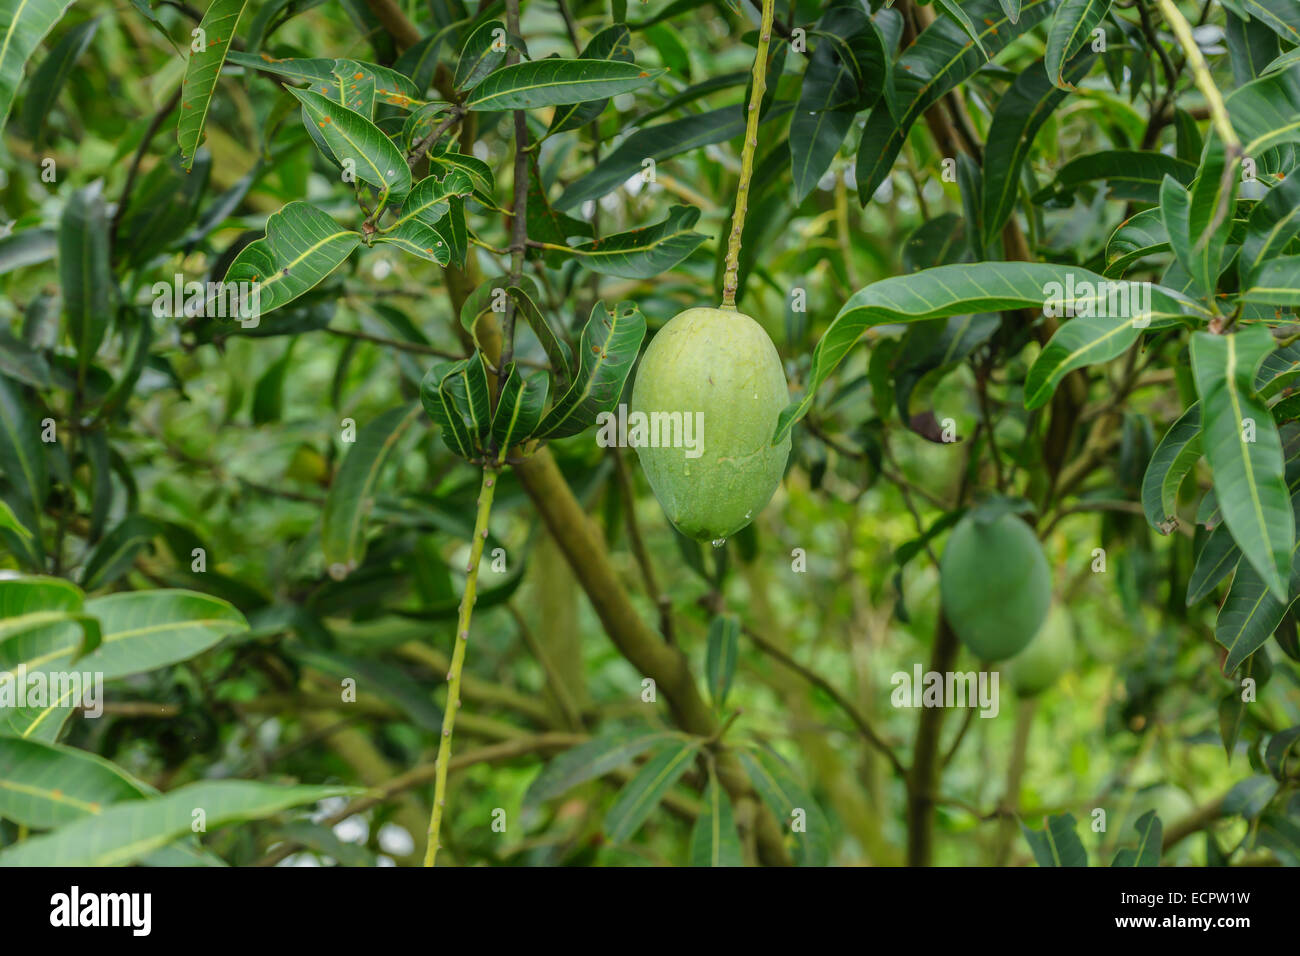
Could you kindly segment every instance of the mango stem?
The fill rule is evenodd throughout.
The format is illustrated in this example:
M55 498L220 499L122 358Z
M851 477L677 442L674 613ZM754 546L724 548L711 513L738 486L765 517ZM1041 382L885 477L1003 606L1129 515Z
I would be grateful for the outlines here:
M479 496L464 593L459 609L456 636L449 670L447 695L436 763L435 794L428 832L424 866L433 868L439 848L439 835L446 795L448 766L451 756L451 743L456 717L460 704L460 687L471 618L477 594L478 569L488 531L488 523L495 492L497 472L495 468L489 467L484 469Z
M761 21L756 52L752 70L752 89L747 108L746 132L741 155L741 170L724 268L722 309L734 310L738 283L740 250L757 145L757 133L762 100L766 91L766 72L767 58L774 17L774 0L762 0Z

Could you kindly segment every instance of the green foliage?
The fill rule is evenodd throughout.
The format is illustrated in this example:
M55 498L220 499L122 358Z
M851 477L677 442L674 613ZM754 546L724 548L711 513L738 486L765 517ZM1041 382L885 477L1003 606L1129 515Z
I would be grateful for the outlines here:
M756 3L505 3L364 4L211 2L189 5L25 0L0 11L0 864L417 863L436 806L444 854L466 864L777 864L1300 865L1297 518L1300 498L1300 23L1294 0L1199 2L1160 4L1077 0L821 0L779 5L764 43ZM721 315L717 347L673 362L662 399L696 402L719 467L682 472L668 497L745 513L712 549L679 533L656 503L645 466L596 426L630 401L643 360L671 317L697 308ZM1015 705L967 721L972 701L925 704L927 670L970 676L1029 642L1049 605L1068 616L1063 644L1034 638L1041 668ZM752 447L720 454L719 420L754 418L759 387L727 349L742 338L737 314L716 308L729 264L738 268L738 308L773 347L771 411ZM369 824L359 847L310 809L387 784L354 810ZM766 462L762 503L736 480L754 458Z

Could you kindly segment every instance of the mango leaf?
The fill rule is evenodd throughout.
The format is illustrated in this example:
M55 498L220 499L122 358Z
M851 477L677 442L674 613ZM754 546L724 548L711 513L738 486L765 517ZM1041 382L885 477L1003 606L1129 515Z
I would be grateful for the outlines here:
M730 800L714 775L710 774L709 782L704 794L704 810L697 819L692 831L690 842L690 865L700 867L738 867L743 865L743 854Z
M59 271L69 334L76 348L79 374L84 374L105 336L109 312L109 293L113 283L109 267L109 243L107 218L99 182L75 192L65 204L60 220L58 244Z
M60 578L40 576L24 576L19 578L0 579L0 644L20 634L55 623L72 619L81 612L84 596L76 586Z
M520 313L539 340L546 354L556 381L556 390L567 388L572 378L571 359L568 347L555 333L544 315L526 290L517 286L508 286L505 292L514 300Z
M289 92L299 100L309 121L315 124L336 160L342 165L351 160L357 178L371 185L395 202L401 201L411 189L410 170L403 156L390 139L366 117L313 91L290 88Z
M829 826L822 812L806 789L800 784L783 760L769 751L759 748L746 748L738 753L742 765L758 793L775 817L779 827L790 834L795 843L795 859L800 866L825 866L829 860ZM795 824L802 820L802 829L796 829Z
M962 9L958 0L934 0L935 5L943 10L975 44L978 49L988 58L988 53L983 45L980 32L970 18Z
M360 430L344 458L332 483L323 508L321 539L328 571L334 580L341 580L360 565L365 553L365 529L379 476L393 449L416 419L419 405L411 404L390 408Z
M1226 524L1220 523L1212 529L1199 552L1187 585L1186 605L1191 607L1207 595L1237 567L1241 554Z
M67 824L50 833L34 837L0 852L0 866L118 866L130 864L190 833L195 810L202 810L208 828L266 817L295 806L359 792L346 787L278 786L248 781L223 780L194 783L153 799L128 801Z
M1281 144L1300 142L1300 124L1295 121L1296 114L1300 114L1300 62L1284 70L1271 74L1240 87L1225 98L1225 105L1233 126L1241 139L1244 156L1258 158L1268 150Z
M1202 441L1224 519L1247 560L1259 573L1279 602L1286 602L1295 530L1286 482L1280 438L1269 411L1252 386L1259 365L1275 345L1266 327L1250 325L1229 336L1195 332L1191 344L1191 362L1204 420Z
M1066 62L1087 43L1091 41L1093 31L1105 16L1112 0L1065 0L1055 13L1048 37L1044 64L1048 78L1054 85L1063 90L1073 90L1075 77L1065 78Z
M746 125L743 106L734 105L639 129L626 138L590 171L570 184L553 206L558 210L571 211L587 201L597 199L623 184L634 175L644 173L646 160L658 162L700 147L730 140L744 133ZM778 119L790 110L793 103L776 103L761 116L760 126Z
M1238 259L1238 271L1241 288L1248 288L1266 261L1279 257L1300 235L1300 177L1288 177L1272 188L1264 198L1256 204L1248 219L1247 230Z
M216 85L241 16L248 0L212 0L197 29L193 44L203 46L197 53L191 45L181 91L181 105L177 130L177 140L184 169L192 168L197 151L203 139L203 131Z
M1068 307L1077 316L1062 324L1030 368L1025 384L1025 406L1030 409L1044 406L1066 374L1078 368L1112 359L1124 353L1145 329L1162 327L1179 321L1196 306L1170 290L1149 284L1102 279L1084 279L1082 291L1071 282L1064 300L1074 303ZM1077 289L1071 298L1069 288Z
M1272 735L1264 753L1264 766L1280 781L1286 781L1289 775L1288 764L1291 758L1300 753L1300 726L1293 726Z
M340 73L350 82L369 87L373 83L375 101L408 109L422 105L416 85L406 76L396 70L363 61L322 58L274 58L264 53L255 54L232 50L227 53L227 61L248 69L272 74L294 83L311 85L316 92L337 103L346 104L346 97L342 89Z
M815 32L819 42L810 57L800 90L800 96L792 118L789 138L796 204L807 197L828 168L852 124L858 109L873 105L882 93L887 61L883 42L875 25L862 8L854 4L840 3L831 6L823 15Z
M359 233L341 227L328 215L306 202L294 201L268 217L266 237L253 242L242 250L226 272L225 283L245 282L256 285L258 305L261 316L283 306L314 287L344 261L362 239Z
M671 741L646 762L620 792L619 796L605 817L604 832L612 843L624 843L633 836L672 786L690 767L703 742L700 738Z
M1048 818L1046 826L1042 832L1031 830L1022 823L1021 828L1039 867L1084 867L1088 866L1087 853L1077 835L1076 822L1071 814L1065 813Z
M65 746L11 737L0 737L0 805L0 817L34 829L51 829L100 812L110 804L143 798L157 792L113 763L95 754Z
M130 570L136 557L150 542L165 531L162 523L150 517L136 513L126 517L99 541L88 557L82 569L80 581L81 587L88 592L98 590L115 581Z
M876 325L949 317L955 315L1025 308L1039 309L1050 301L1062 309L1097 311L1102 304L1109 306L1108 282L1097 275L1071 267L1039 263L986 262L977 264L951 264L879 281L859 291L848 300L815 347L806 394L782 411L773 440L778 443L810 408L816 392L865 332ZM1113 348L1117 339L1126 347L1138 333L1133 322L1149 318L1152 328L1177 319L1197 306L1161 289L1151 289L1151 310L1135 310L1132 317L1117 325L1109 338L1094 339L1094 348L1058 349L1044 361L1047 349L1040 356L1039 388L1044 391L1041 402L1063 374L1057 370ZM1074 318L1060 328L1058 335L1081 318ZM1069 338L1087 338L1071 332Z
M579 59L598 60L614 60L629 63L633 61L629 29L624 23L615 23L597 32L579 55ZM548 130L548 134L579 128L599 116L608 104L608 98L594 101L566 105L556 109Z
M0 468L7 481L7 503L20 523L32 533L20 543L30 563L39 566L43 564L44 548L39 532L38 516L43 510L48 488L48 474L39 421L16 384L0 375Z
M81 680L72 680L75 673L101 674L106 681L167 666L207 650L228 635L248 628L242 614L223 600L181 589L118 593L85 601L84 613L98 620L103 640L94 651L76 660L85 642L81 627L63 621L23 633L0 645L0 699L15 692L15 675L21 665L29 676L37 672L62 676L58 682L51 678L49 699L29 706L0 708L4 729L12 735L44 740L54 740L77 699L87 689Z
M23 2L7 3L0 9L0 131L3 131L20 84L26 62L55 24L61 19L73 0L23 0Z
M68 30L34 73L28 85L21 115L22 125L29 139L38 142L46 119L76 63L92 41L99 23L98 16L75 26Z
M1159 865L1162 847L1163 828L1155 810L1149 810L1138 818L1134 825L1139 837L1138 845L1134 848L1125 847L1119 850L1112 863L1112 867L1155 867Z
M707 640L706 661L706 675L711 697L715 707L722 708L725 704L734 676L738 653L739 620L733 615L716 615L710 623Z
M1159 152L1117 149L1094 152L1072 160L1061 167L1053 183L1032 197L1037 204L1049 201L1062 202L1084 184L1095 181L1105 181L1110 187L1109 198L1154 204L1159 202L1161 184L1167 176L1184 186L1192 183L1198 171L1195 164Z
M1032 66L1024 70L999 100L988 132L984 163L983 199L984 245L991 245L1013 212L1022 166L1032 147L1038 131L1068 94L1068 88L1087 74L1095 59L1089 52L1068 68L1067 89L1058 89L1049 78Z
M1223 813L1228 816L1239 815L1248 820L1258 817L1266 808L1278 791L1278 782L1268 775L1256 774L1238 782L1226 794L1223 801Z
M476 86L465 104L471 110L483 111L538 108L599 100L629 92L651 83L666 71L661 69L648 71L635 64L609 60L593 60L549 58L505 67L491 74Z
M600 412L612 410L618 402L628 375L637 357L646 329L645 317L633 303L620 302L612 314L598 301L582 331L579 350L579 365L573 382L566 393L556 401L537 429L534 437L560 438L577 434L593 424Z
M523 804L525 808L535 807L548 800L561 795L582 783L599 778L629 764L634 758L652 748L682 738L679 733L652 731L629 732L620 731L603 734L552 759L530 785L524 795Z
M1107 245L1105 274L1109 277L1120 276L1132 264L1148 256L1170 251L1169 237L1165 229L1160 207L1140 211L1120 225L1112 235Z
M1201 457L1200 429L1201 425L1200 405L1194 403L1174 422L1156 447L1144 475L1141 494L1144 512L1149 524L1162 534L1168 534L1177 524L1175 509L1177 493L1185 477Z
M1294 599L1279 600L1249 562L1240 562L1228 594L1219 612L1215 627L1215 640L1228 651L1222 669L1224 675L1230 675L1257 650L1264 645L1282 622ZM1289 585L1292 596L1300 592L1300 547L1292 552Z
M1300 44L1300 10L1288 0L1238 0L1241 8L1253 18L1265 24L1290 44Z
M495 190L494 178L490 166L477 158L448 149L443 151L435 150L429 154L430 163L450 172L460 171L469 177L474 190L490 198Z
M953 20L937 18L900 56L885 85L885 97L871 111L860 142L856 166L859 202L865 205L888 176L913 124L931 105L978 70L989 59L996 57L1006 46L1041 22L1052 10L1052 0L1024 0L1017 22L1012 21L996 0L973 0L962 5L972 20L984 25L979 31L985 53Z
M492 19L483 22L465 39L454 75L454 89L462 91L471 90L502 63L510 46L505 40L506 31L503 21Z
M1300 305L1300 255L1276 258L1264 263L1256 270L1249 286L1241 293L1240 302L1296 307Z
M376 235L374 241L378 243L391 243L417 256L445 265L450 261L452 249L435 227L449 211L454 197L471 195L473 189L469 176L461 170L453 169L443 177L429 176L419 182L410 192L403 205L400 217Z
M500 400L493 416L492 429L493 440L503 455L510 447L527 439L537 427L544 413L548 387L548 378L543 372L525 378L512 362L507 370Z
M622 278L652 278L671 269L687 257L709 237L692 230L701 212L693 206L676 205L669 208L666 219L655 224L581 243L571 247L571 252L581 264L595 272Z

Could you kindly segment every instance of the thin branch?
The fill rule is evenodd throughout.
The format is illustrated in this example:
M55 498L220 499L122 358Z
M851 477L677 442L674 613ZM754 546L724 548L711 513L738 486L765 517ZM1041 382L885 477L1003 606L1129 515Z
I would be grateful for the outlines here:
M635 495L626 463L619 448L615 447L610 450L614 459L616 479L623 505L625 524L634 555L642 574L648 596L654 601L659 610L661 632L668 643L675 643L672 619L672 601L670 596L660 588L635 515Z
M887 759L896 774L903 778L907 777L907 770L890 745L872 726L865 716L832 685L819 675L798 662L783 650L747 625L742 625L742 632L763 652L799 675L806 681L825 692L849 718L862 736Z

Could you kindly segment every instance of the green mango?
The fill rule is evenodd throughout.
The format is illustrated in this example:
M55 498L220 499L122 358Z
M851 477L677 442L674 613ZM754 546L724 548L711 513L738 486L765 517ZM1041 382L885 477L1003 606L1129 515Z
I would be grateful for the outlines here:
M1004 669L1016 693L1022 697L1032 697L1051 687L1073 665L1074 643L1071 623L1064 609L1057 605L1053 605L1042 627L1026 648L1010 660Z
M965 646L982 661L1000 661L1013 657L1027 646L1044 622L1051 602L1051 574L1040 544L1032 529L1018 516L1004 512L994 517L973 510L960 520L951 534L940 563L940 586L942 606L950 626Z
M788 388L778 353L764 329L750 317L733 309L691 308L675 316L656 333L641 359L633 390L629 420L658 421L659 447L650 446L656 429L636 445L639 459L650 485L670 521L682 533L693 539L718 542L747 526L771 498L782 479L791 445L788 434L777 446L771 443L780 411L789 403ZM665 443L663 422L682 422L674 433L692 440ZM681 412L679 420L667 417Z

